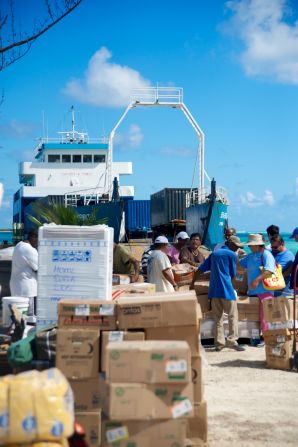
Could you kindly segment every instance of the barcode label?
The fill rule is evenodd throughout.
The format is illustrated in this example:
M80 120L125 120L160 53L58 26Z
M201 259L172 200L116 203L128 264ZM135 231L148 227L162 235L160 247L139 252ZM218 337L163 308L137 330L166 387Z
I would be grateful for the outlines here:
M187 361L185 360L181 360L177 361L168 361L166 364L166 371L168 374L177 373L182 373L187 372Z
M99 314L102 316L113 316L114 314L114 305L112 304L104 304L100 306L100 309Z
M75 308L75 316L89 316L90 314L90 306L86 304L82 304L80 305L76 305Z
M126 426L123 426L119 427L112 429L106 431L106 438L108 443L113 443L121 440L126 439L129 437L128 430Z
M122 331L110 331L108 337L109 342L114 342L123 341L124 336L124 332Z
M175 419L183 416L191 412L193 407L189 399L186 399L181 402L177 404L176 404L171 408L172 416Z

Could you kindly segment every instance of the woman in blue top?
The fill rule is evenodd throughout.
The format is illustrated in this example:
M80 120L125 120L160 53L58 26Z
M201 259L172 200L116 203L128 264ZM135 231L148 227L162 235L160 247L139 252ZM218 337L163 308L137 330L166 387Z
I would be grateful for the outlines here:
M248 242L244 245L248 245L252 253L239 261L241 266L247 270L248 282L248 296L258 296L260 300L259 312L260 324L262 332L268 330L268 325L264 318L263 301L264 300L273 296L273 293L265 289L262 284L262 280L270 276L275 270L275 266L276 264L271 252L265 249L265 243L261 234L250 234ZM263 266L264 267L263 271L259 268ZM263 343L259 345L264 345Z

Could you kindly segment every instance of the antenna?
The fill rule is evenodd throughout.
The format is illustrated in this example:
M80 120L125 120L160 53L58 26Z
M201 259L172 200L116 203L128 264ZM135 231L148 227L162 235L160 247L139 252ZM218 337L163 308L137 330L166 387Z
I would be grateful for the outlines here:
M74 107L72 104L71 108L72 118L72 137L74 141L75 138L75 122Z
M45 113L43 109L42 111L42 135L44 139L45 136Z

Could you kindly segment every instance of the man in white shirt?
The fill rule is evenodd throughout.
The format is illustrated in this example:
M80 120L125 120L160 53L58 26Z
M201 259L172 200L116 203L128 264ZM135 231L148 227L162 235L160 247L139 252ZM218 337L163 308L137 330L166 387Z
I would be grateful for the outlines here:
M29 308L28 315L34 315L34 299L37 295L37 281L38 259L37 245L38 243L38 234L36 230L31 230L28 236L28 240L19 242L14 249L12 260L12 268L10 282L10 290L12 296L29 297Z
M169 259L166 253L168 248L168 239L164 236L158 236L155 240L154 245L154 249L148 259L148 265L147 269L148 275L148 279L149 283L154 283L156 286L156 292L174 292L178 287L175 282L173 273L171 268L171 264Z

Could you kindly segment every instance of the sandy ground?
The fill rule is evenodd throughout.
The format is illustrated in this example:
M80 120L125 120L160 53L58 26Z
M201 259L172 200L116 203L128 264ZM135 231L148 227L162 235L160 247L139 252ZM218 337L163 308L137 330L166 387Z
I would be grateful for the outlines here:
M204 380L205 384L205 394L208 405L209 447L215 447L235 446L239 447L288 446L298 446L298 373L286 371L275 370L266 368L265 359L265 348L257 348L248 346L246 352L236 352L229 349L225 349L219 353L207 348L205 350Z

